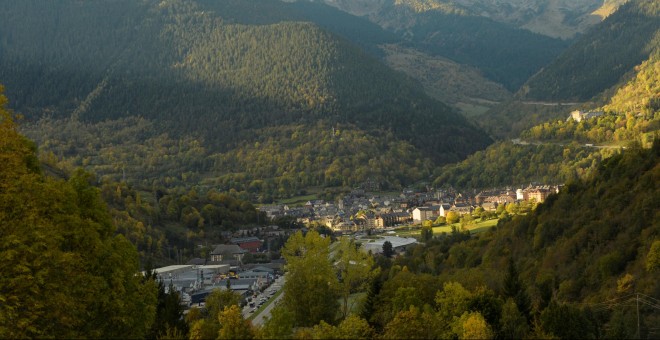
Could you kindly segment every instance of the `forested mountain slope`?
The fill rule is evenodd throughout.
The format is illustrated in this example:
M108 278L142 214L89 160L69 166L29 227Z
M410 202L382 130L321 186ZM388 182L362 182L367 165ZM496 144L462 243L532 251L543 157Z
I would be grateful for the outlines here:
M536 0L395 0L320 0L326 3L359 16L370 16L376 19L380 10L385 7L395 5L420 11L435 10L439 9L447 11L466 13L485 17L504 23L553 37L569 39L595 25L614 11L628 0L562 0L558 1ZM397 25L393 21L390 25Z
M593 177L586 181L568 183L559 195L553 197L543 204L532 214L513 221L507 225L513 231L512 240L501 238L497 247L494 242L484 252L499 252L506 243L513 255L520 259L530 280L539 283L555 275L555 288L560 298L571 299L598 298L603 299L614 293L617 280L628 272L635 277L637 291L658 297L660 287L652 274L657 260L649 253L652 243L660 237L660 222L657 207L660 201L657 185L660 181L660 144L657 140L651 149L633 149L605 160ZM543 264L538 267L532 263Z
M527 115L527 122L517 124L530 126L530 121L544 117L547 121L526 129L519 127L508 127L512 130L518 129L524 130L517 135L518 144L503 141L493 144L486 149L475 153L462 162L446 166L437 171L436 184L475 188L512 185L524 185L531 182L554 183L562 183L575 178L583 178L594 170L603 159L619 152L618 149L633 141L640 143L645 147L649 147L658 136L660 129L660 50L656 50L648 59L635 67L629 80L612 91L604 106L592 104L581 108L583 112L597 112L598 116L578 121L569 117L569 106L552 114L537 113L534 117ZM506 117L520 119L522 113ZM512 105L508 108L517 108Z
M653 64L660 47L660 16L657 2L641 0L629 2L577 40L561 55L537 74L528 80L516 95L516 99L502 104L479 116L476 120L482 128L496 138L517 138L522 131L548 123L553 124L559 119L564 120L572 110L616 111L620 115L637 115L649 109L649 100L652 104L656 80L650 77L654 73L642 70ZM635 88L636 105L618 106L616 110L608 102L612 101L619 102L622 98L620 92L630 96L630 88ZM648 82L648 86L630 85L629 82L638 83ZM619 129L611 123L607 130ZM602 136L594 139L601 141L610 137ZM619 99L610 99L616 95ZM643 78L636 80L642 74ZM632 136L626 133L628 139Z
M636 139L644 144L650 144L657 135L660 128L660 50L656 50L652 56L641 64L635 67L635 75L631 80L616 90L615 94L609 99L606 105L592 110L603 114L599 116L577 122L573 119L562 119L541 124L523 132L520 136L526 140L549 142L564 142L569 140L592 144L596 143L600 144L619 143Z
M512 297L523 316L527 318L530 331L551 334L563 338L609 338L656 337L658 320L657 299L660 295L660 285L657 279L660 268L660 215L657 208L660 204L660 143L657 139L650 149L642 149L638 145L604 161L588 180L570 181L558 194L553 195L527 215L501 220L492 231L461 239L459 233L443 236L415 249L409 256L394 263L416 273L437 273L441 282L459 281L463 286L482 291L483 284L505 298ZM484 304L475 304L469 309L480 311L494 329L507 328L500 320L505 318L504 309L484 308ZM420 301L409 298L405 301ZM404 287L414 285L407 282Z
M372 20L388 30L396 33L414 47L427 53L451 59L461 64L466 64L479 69L489 79L501 84L511 91L515 91L532 75L548 63L569 45L565 41L535 33L493 20L471 11L469 6L462 6L450 1L436 0L427 1L411 0L391 0L366 3L361 1L326 1L333 5L356 14L363 13Z
M612 15L577 40L553 62L529 80L519 93L529 100L564 101L586 101L622 81L622 77L634 67L650 57L652 52L660 46L660 5L657 1L641 0L633 0L622 6Z
M619 152L617 149L600 149L575 143L563 145L550 143L528 144L524 145L516 144L510 141L500 141L470 156L466 160L437 169L434 185L439 187L446 186L477 189L513 186L524 187L531 183L560 184L568 181L586 177L593 172L602 160Z
M558 1L538 0L455 0L459 4L468 8L473 12L491 18L495 20L512 24L516 26L553 37L559 37L563 39L569 39L587 30L617 9L617 7L628 0L562 0Z
M531 76L553 60L562 51L568 46L567 42L503 24L483 17L439 10L431 10L415 13L408 27L400 31L418 49L451 59L462 64L466 64L480 69L486 77L501 84L511 91L515 91ZM400 9L395 7L382 14L383 17L398 17Z
M219 1L209 0L197 0L198 4L205 10L215 11L218 16L233 23L252 25L267 25L287 21L311 22L348 40L360 46L372 54L379 56L383 54L378 47L381 44L398 42L402 39L392 32L386 30L365 18L353 15L319 2L297 1L284 3L277 0L252 0L247 7L244 1L238 0L223 0Z
M46 115L62 125L65 118L84 125L139 116L155 128L149 133L141 131L129 137L139 144L163 133L174 140L192 138L207 151L201 157L233 150L244 155L246 146L271 140L280 145L279 139L292 137L287 131L295 127L311 130L321 127L327 131L337 127L377 139L384 135L389 136L384 145L411 144L409 155L442 163L458 160L488 144L491 140L447 107L429 98L414 81L391 70L355 45L309 22L278 21L271 23L243 24L247 13L268 14L271 2L202 2L173 0L169 1L59 2L28 1L3 3L0 15L0 77L6 86L12 107L32 121ZM316 150L319 158L309 160L321 175L313 181L316 185L330 183L323 174L334 159L350 159L352 154ZM178 176L186 172L225 174L229 170L222 163L196 162L195 169L177 169ZM367 160L377 158L382 149L368 155ZM272 175L277 178L285 172L278 167ZM83 146L99 149L98 142ZM74 135L61 137L64 141L74 139ZM291 6L281 3L283 12ZM248 179L256 174L247 172ZM48 142L42 137L39 143Z
M510 100L514 95L500 84L486 78L481 71L474 67L458 63L447 58L423 52L411 47L406 47L401 44L386 44L381 46L386 55L384 59L388 66L406 73L417 80L422 84L429 95L443 102L460 109L464 115L469 117L471 112L482 112L502 101Z
M627 112L637 111L643 115L647 115L660 112L660 41L657 47L648 60L635 67L635 75L629 82L617 89L616 93L612 96L607 104L602 109L606 111Z

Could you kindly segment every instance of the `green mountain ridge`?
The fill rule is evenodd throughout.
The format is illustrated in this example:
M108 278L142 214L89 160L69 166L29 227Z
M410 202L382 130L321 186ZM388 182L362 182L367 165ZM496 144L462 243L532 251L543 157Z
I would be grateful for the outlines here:
M638 77L639 69L650 63L654 63L653 59L660 49L660 10L654 1L629 1L616 12L582 36L574 41L571 46L550 64L528 80L516 94L514 99L503 103L480 115L475 120L479 126L496 139L518 138L523 131L535 128L546 123L554 124L558 120L565 120L572 110L616 111L620 114L638 115L644 107L653 106L653 98L655 94L646 88L655 88L652 72L645 72L647 85L629 85ZM630 102L625 108L620 105L614 110L610 100L621 101L614 98L620 90L631 86L637 98L635 105L642 105L636 108ZM652 113L643 119L653 121ZM631 91L624 91L629 97ZM572 140L566 137L562 142ZM599 142L604 139L601 135Z
M411 35L411 40L417 48L426 52L443 56L460 63L470 65L479 68L486 77L505 86L509 90L514 91L524 84L527 79L553 60L562 51L569 45L566 41L534 33L478 16L449 14L438 11L428 11L417 14L414 23L407 30Z
M87 124L139 116L152 122L159 133L167 132L174 139L193 137L211 153L224 152L260 141L259 131L296 124L312 129L320 122L329 129L338 125L379 138L390 130L394 139L410 144L423 156L440 163L456 161L488 144L490 139L446 106L426 96L418 84L401 74L394 72L355 45L308 22L284 21L258 25L234 23L229 13L240 12L236 8L259 9L260 3L175 1L153 1L83 2L71 1L6 3L0 16L0 77L6 86L12 107L33 122L45 115L57 120L69 119ZM221 15L224 6L237 6L233 10ZM208 164L193 171L204 173L210 169ZM349 153L335 157L352 157Z
M431 11L441 11L446 13L465 14L485 17L503 23L552 37L570 39L601 21L628 0L562 0L556 1L536 0L404 0L323 0L323 2L358 16L368 16L378 22L378 13L385 7L394 5L404 9L418 12ZM395 20L389 21L382 22L388 27L398 27L406 25Z
M311 22L320 27L355 43L373 55L383 56L377 45L397 42L401 40L397 35L384 29L365 18L359 17L320 3L303 1L295 1L288 4L278 0L259 0L251 1L251 10L247 12L244 2L239 0L224 0L220 1L208 0L198 0L197 2L203 9L213 11L222 18L234 23L249 25L269 25L288 21Z
M430 55L413 48L403 46L399 44L380 45L382 49L386 54L384 61L393 69L402 71L416 79L422 84L429 95L460 110L463 115L467 117L473 116L483 112L503 101L510 100L513 95L500 84L487 79L483 75L478 69L462 64L457 63L443 57Z
M589 177L603 160L619 152L617 149L599 149L575 143L564 145L551 143L543 144L520 145L509 141L501 141L471 155L465 160L455 164L448 165L436 170L437 176L433 182L437 187L448 186L467 189L479 189L512 186L526 186L531 183L560 184L572 180Z
M429 54L448 58L456 62L477 68L489 79L501 84L511 91L515 91L531 76L547 64L564 49L568 46L567 42L525 30L475 14L449 1L384 1L377 4L367 13L369 19L390 31L396 33L412 47ZM340 8L345 8L350 12L350 6L345 2L336 3L329 1Z
M494 20L470 9L471 5L465 6L454 1L434 0L422 0L342 1L305 1L293 1L296 6L302 7L324 3L360 17L364 17L377 24L387 31L395 34L401 42L406 42L408 46L437 57L448 58L458 63L479 69L485 77L504 86L510 91L516 91L532 75L536 73L569 45L567 41L532 32L514 25ZM508 8L503 4L498 5L502 8Z
M638 140L645 146L650 145L660 129L660 49L647 60L634 68L634 77L616 90L605 105L589 110L582 110L582 112L597 112L599 116L578 121L574 119L563 119L542 124L525 131L521 135L522 139L537 141L562 141L573 140L581 143L600 144L620 143L634 140Z
M526 100L561 101L587 101L621 82L624 75L650 56L659 47L660 17L660 7L657 2L644 0L633 0L623 5L614 13L601 23L595 26L577 40L548 66L528 80L518 95Z
M536 106L543 108L532 114L524 111L526 105L519 103L510 103L499 108L506 116L493 116L488 120L480 119L483 127L499 118L517 121L518 126L509 127L509 135L518 137L519 143L500 141L481 151L475 153L460 163L448 165L436 171L435 185L450 185L463 188L483 188L535 182L548 183L561 183L578 178L584 178L594 171L600 162L617 153L630 142L637 142L648 148L658 138L660 129L660 50L656 49L643 63L634 66L621 83L599 95L600 105L594 102L575 106ZM580 108L582 112L597 112L598 116L577 121L568 113ZM498 125L491 125L492 132Z

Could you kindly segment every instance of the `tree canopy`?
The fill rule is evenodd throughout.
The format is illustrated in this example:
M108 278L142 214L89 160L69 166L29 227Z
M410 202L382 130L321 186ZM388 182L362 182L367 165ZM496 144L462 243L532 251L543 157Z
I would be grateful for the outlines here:
M0 76L8 87L13 107L33 122L43 118L44 109L51 113L29 132L51 158L66 158L65 162L117 180L121 178L148 183L158 181L169 187L182 182L189 186L199 183L243 191L259 179L266 184L251 188L275 196L288 196L306 186L352 186L371 177L398 187L427 176L434 165L456 161L491 143L490 138L453 110L427 96L416 82L393 70L355 44L328 30L332 23L316 24L300 13L315 12L276 1L143 1L83 2L67 0L55 2L4 3L0 16ZM345 17L341 20L376 31L362 19ZM274 13L273 20L259 19L256 13ZM356 171L344 173L342 167L356 167Z
M121 235L117 235L108 211L96 188L90 185L91 175L81 171L76 172L68 181L58 180L42 175L36 157L34 146L19 134L11 113L6 110L6 98L0 94L0 253L2 274L0 281L0 337L12 338L33 337L75 338L80 337L116 337L127 338L144 337L154 321L156 310L156 284L138 274L138 257L135 248Z
M286 281L283 288L284 292L283 306L293 314L293 318L296 326L310 327L322 321L334 324L339 308L337 289L338 283L337 276L330 260L329 248L330 238L321 236L313 230L304 235L300 231L291 236L282 250L282 256L287 260L286 271Z

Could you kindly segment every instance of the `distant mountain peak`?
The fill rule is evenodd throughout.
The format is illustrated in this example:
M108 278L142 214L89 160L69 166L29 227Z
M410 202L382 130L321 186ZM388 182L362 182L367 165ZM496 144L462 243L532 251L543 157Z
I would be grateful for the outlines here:
M556 38L568 39L584 32L601 21L615 11L628 0L472 0L307 0L315 2L322 2L358 16L367 16L378 22L380 16L394 8L402 11L423 12L437 10L445 13L480 16L545 35Z

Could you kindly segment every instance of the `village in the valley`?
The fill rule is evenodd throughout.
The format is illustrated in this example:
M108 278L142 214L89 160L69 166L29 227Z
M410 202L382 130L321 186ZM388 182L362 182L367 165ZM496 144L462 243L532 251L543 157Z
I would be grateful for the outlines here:
M451 211L459 216L472 214L476 211L496 213L500 209L505 209L508 204L519 204L523 202L542 203L550 194L558 192L560 186L530 184L527 188L509 188L480 191L473 194L464 193L449 189L438 189L419 192L409 189L396 196L370 194L361 189L357 189L334 202L319 200L308 201L303 206L291 207L282 204L260 206L260 211L265 212L269 218L288 216L294 217L307 226L318 225L326 226L335 233L348 234L359 232L379 232L394 227L406 225L420 225L425 221L437 221L439 216L446 218Z
M259 324L269 317L272 306L280 299L285 278L285 262L279 252L289 236L299 231L317 230L325 237L350 237L366 252L375 256L397 256L428 240L421 236L422 228L431 228L431 236L449 232L460 232L473 234L493 228L500 219L513 215L528 213L554 193L558 193L562 186L533 183L520 187L508 187L483 190L460 191L452 188L436 188L426 187L408 188L396 193L384 193L376 182L368 181L333 201L318 199L292 201L297 203L260 205L256 208L271 222L260 226L249 226L232 230L225 230L220 233L225 242L218 244L196 246L203 250L205 256L154 270L159 279L181 293L182 304L187 309L193 306L204 307L206 297L213 291L219 289L229 289L243 296L241 303L243 316L251 319L253 323ZM600 112L573 111L568 119L579 120L600 116ZM523 141L513 140L518 144L527 144ZM386 247L391 254L386 255Z
M275 298L282 285L285 261L276 255L288 236L300 230L319 228L335 236L348 235L356 240L365 251L375 255L383 252L385 243L389 243L392 252L396 255L419 243L421 239L414 237L422 226L447 226L464 218L495 221L503 215L520 212L523 206L531 209L535 204L544 202L550 194L559 192L560 186L531 184L523 188L507 188L468 192L461 192L451 189L403 190L399 195L375 194L362 188L355 189L334 202L311 200L296 206L291 206L284 204L264 205L257 208L270 219L294 221L297 227L287 228L275 224L223 232L226 243L206 246L207 258L195 258L185 263L154 269L159 278L177 290L182 292L183 304L187 306L202 304L208 294L216 288L230 289L244 296L243 314L247 316L258 310L260 306Z
M285 278L285 262L279 252L289 236L299 231L306 232L312 229L319 231L323 237L350 237L366 252L375 256L397 256L428 240L421 236L422 228L431 228L431 237L447 232L460 232L473 234L493 228L500 219L513 215L528 213L554 193L558 193L562 186L533 183L520 187L508 187L483 190L460 191L452 188L432 188L428 187L408 188L396 193L384 193L379 185L372 181L368 181L333 201L318 199L292 201L296 203L259 205L257 209L271 222L260 226L250 226L232 230L225 230L220 233L225 242L211 245L198 245L204 252L205 256L154 270L159 279L181 293L182 304L187 309L193 306L204 307L206 297L216 289L229 289L243 296L241 303L243 316L251 319L253 323L260 324L270 316L270 311L280 298ZM568 118L576 121L601 116L601 112L573 111ZM513 143L520 144L529 143L518 139ZM386 255L386 247L391 254Z

